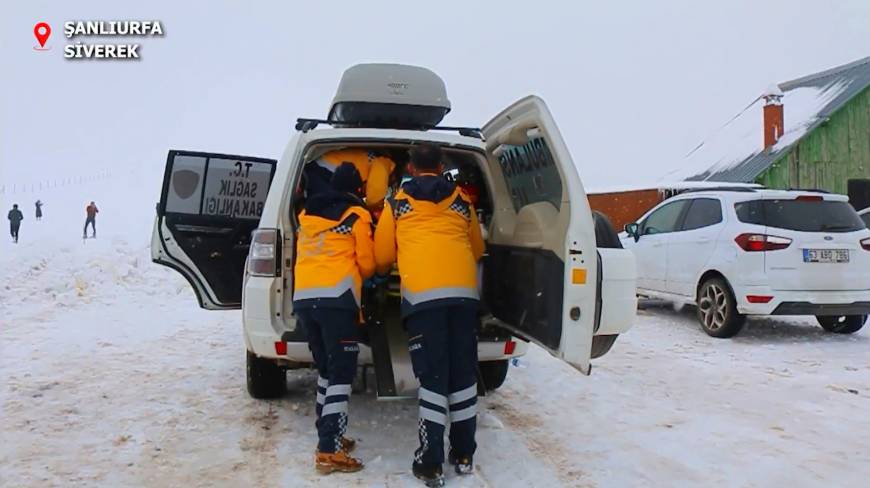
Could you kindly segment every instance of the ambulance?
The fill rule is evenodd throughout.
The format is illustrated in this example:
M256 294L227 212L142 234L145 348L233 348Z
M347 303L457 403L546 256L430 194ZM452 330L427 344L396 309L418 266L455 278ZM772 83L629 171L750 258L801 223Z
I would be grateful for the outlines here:
M494 390L505 381L511 359L525 354L531 341L585 374L591 374L593 360L608 352L618 336L630 329L636 310L634 253L625 249L604 217L591 212L581 178L553 117L542 99L532 95L518 100L478 128L439 126L451 107L444 82L433 72L421 67L393 64L360 64L345 71L326 119L300 118L280 159L180 150L169 150L151 245L152 260L175 270L188 280L202 308L212 310L241 309L248 391L254 398L273 398L286 392L286 370L311 367L312 359L304 332L297 322L292 304L297 216L304 202L303 168L331 150L357 148L394 159L397 168L391 179L393 192L404 179L408 148L418 143L440 144L445 155L445 178L475 186L476 209L488 244L480 266L481 310L478 336L480 388ZM416 397L417 383L411 367L406 334L401 323L399 287L396 274L390 282L366 288L362 298L361 331L364 337L358 359L363 379L373 375L378 398Z

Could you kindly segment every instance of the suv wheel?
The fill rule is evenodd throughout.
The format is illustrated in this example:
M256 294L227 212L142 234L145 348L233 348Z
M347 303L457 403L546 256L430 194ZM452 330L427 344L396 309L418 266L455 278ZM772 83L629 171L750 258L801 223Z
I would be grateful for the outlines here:
M729 287L722 278L711 278L703 283L697 297L697 317L704 331L710 336L720 338L727 338L736 335L742 328L745 322L745 316L737 312L736 301Z
M275 398L281 396L286 390L286 371L273 361L259 357L247 350L246 365L247 391L252 397L258 399Z
M486 390L489 391L497 389L504 383L509 369L509 360L499 360L495 361L478 362L480 371L484 384Z
M850 334L856 332L862 328L867 319L867 315L850 315L846 316L816 316L818 322L826 331L835 333L846 334Z

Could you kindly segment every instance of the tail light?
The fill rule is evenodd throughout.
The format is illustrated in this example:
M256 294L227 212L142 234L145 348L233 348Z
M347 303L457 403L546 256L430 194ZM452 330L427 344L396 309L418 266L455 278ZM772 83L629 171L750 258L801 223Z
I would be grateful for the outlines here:
M252 234L251 246L249 252L247 269L249 274L253 276L257 276L274 277L279 275L278 264L278 231L275 229L257 229Z
M758 303L765 304L770 302L774 298L773 296L757 295L747 295L746 298L748 302L753 304Z
M824 201L824 197L817 195L800 195L794 200L801 201Z
M864 238L866 239L862 239L860 242L861 247L865 250L870 251L870 238Z
M791 244L792 240L788 238L774 236L763 234L746 233L738 235L734 241L745 251L749 252L770 251L785 249Z

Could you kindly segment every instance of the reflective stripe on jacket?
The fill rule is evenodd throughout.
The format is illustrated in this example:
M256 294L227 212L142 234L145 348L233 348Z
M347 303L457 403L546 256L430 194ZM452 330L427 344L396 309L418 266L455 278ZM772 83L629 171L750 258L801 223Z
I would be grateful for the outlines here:
M360 305L362 281L374 273L374 260L370 214L363 207L353 206L346 209L337 220L309 214L305 210L299 215L300 226L297 239L297 251L294 272L294 289L293 298L294 308L300 308L320 306L325 307L358 309Z
M393 262L397 261L401 282L403 316L434 305L479 300L477 277L477 262L483 254L485 246L474 207L462 191L439 176L416 177L386 203L375 233L375 253L378 270L382 273L388 272Z

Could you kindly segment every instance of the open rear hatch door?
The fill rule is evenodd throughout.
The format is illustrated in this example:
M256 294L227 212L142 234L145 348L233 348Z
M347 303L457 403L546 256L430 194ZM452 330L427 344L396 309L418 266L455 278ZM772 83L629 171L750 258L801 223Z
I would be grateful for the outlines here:
M591 348L596 324L596 292L598 265L593 218L579 175L553 118L543 100L533 95L518 101L497 115L483 127L489 167L497 200L510 204L497 206L488 242L483 281L484 299L495 319L517 335L531 340L586 374L590 373Z
M167 159L160 201L158 205L152 238L151 252L153 261L176 270L186 278L193 288L202 309L240 309L245 263L250 245L251 233L258 226L277 161L271 159L189 151L170 150Z

